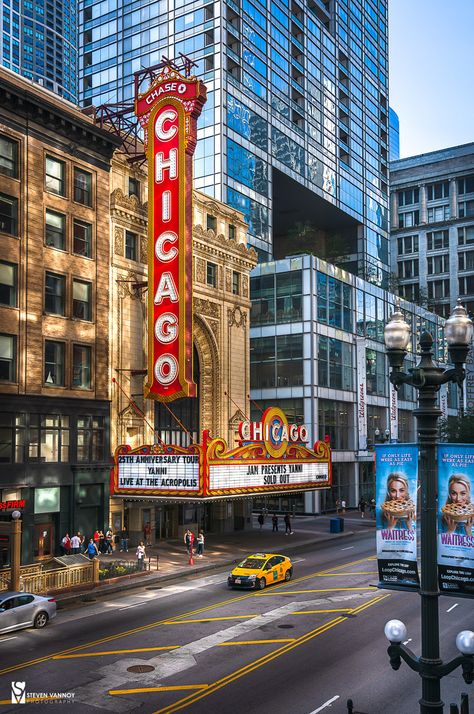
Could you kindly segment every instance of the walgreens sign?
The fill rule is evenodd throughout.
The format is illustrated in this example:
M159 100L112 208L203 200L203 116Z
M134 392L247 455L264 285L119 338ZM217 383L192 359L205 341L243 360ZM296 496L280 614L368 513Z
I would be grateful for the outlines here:
M173 69L165 68L147 91L136 98L136 113L145 132L149 172L148 247L148 373L147 396L166 402L185 396L196 396L196 386L193 381L192 261L192 161L197 139L197 121L206 100L206 88L200 80L183 76Z

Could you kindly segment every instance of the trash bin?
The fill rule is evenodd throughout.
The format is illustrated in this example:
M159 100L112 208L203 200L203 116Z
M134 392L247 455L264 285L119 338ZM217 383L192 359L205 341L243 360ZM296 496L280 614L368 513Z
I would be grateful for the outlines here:
M338 518L331 518L330 521L330 533L337 533L341 532L341 523L340 523L342 519L337 517Z

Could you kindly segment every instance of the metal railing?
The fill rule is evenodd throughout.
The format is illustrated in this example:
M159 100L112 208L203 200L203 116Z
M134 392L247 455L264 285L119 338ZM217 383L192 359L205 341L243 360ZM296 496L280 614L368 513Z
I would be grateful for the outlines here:
M31 575L35 575L41 573L42 569L42 564L31 564L33 565L20 566L20 577ZM0 591L4 590L8 590L10 585L11 575L11 568L7 568L0 570Z
M44 571L41 565L37 565L23 566L20 571L20 577L21 589L27 592L38 594L50 593L78 586L99 584L99 561L95 559L89 563L74 567L61 568ZM4 590L8 590L10 581L10 570L2 571L0 575L0 591Z

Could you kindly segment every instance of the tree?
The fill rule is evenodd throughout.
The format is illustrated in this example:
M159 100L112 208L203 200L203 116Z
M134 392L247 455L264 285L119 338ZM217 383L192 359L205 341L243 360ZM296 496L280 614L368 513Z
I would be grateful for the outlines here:
M296 222L293 227L289 229L287 235L288 243L291 247L287 252L288 255L306 253L314 255L321 258L330 263L337 264L348 260L348 255L350 254L349 245L347 239L339 233L329 234L323 230L316 228L310 221L303 222Z
M474 443L474 412L467 412L465 415L441 419L439 423L439 437L441 441L452 443Z

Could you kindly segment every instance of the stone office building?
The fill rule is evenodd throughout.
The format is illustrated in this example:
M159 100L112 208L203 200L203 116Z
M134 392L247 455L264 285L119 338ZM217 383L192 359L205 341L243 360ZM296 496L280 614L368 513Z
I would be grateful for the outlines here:
M111 157L119 141L100 129L76 107L14 73L0 67L0 237L2 245L0 264L0 501L24 499L23 522L23 563L54 554L65 531L80 530L88 536L108 519L109 442L108 327L109 303L109 182ZM0 566L9 550L5 546ZM10 518L7 510L0 518Z

